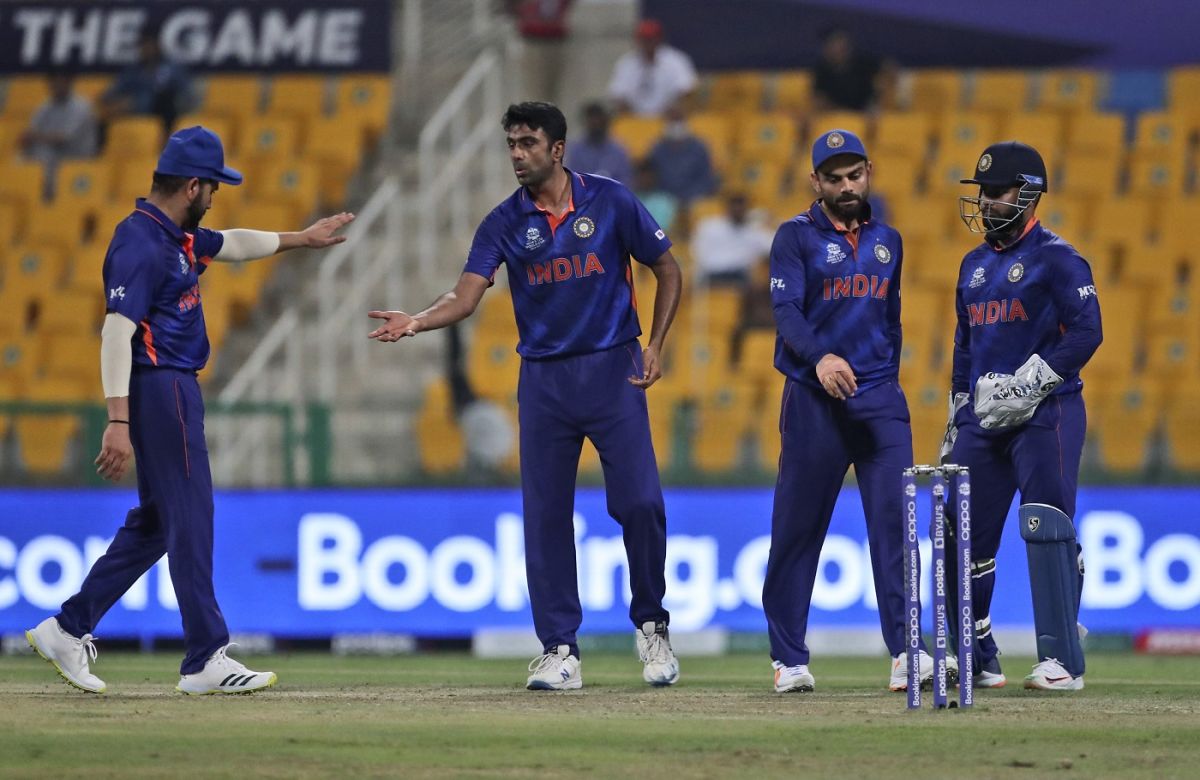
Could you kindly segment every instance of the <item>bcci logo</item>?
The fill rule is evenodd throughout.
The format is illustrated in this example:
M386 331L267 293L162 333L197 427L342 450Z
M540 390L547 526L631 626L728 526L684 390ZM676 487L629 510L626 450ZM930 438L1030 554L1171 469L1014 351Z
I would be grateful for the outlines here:
M845 143L844 137L841 133L833 132L828 136L826 141L828 148L834 149L842 147Z
M573 224L573 231L576 236L584 239L589 238L595 233L595 223L589 218L584 216L576 219Z
M881 244L877 244L874 249L874 257L882 264L889 264L892 258L890 251L887 247Z
M1019 262L1013 264L1008 271L1007 278L1010 282L1015 283L1019 281L1023 278L1024 270L1023 265Z
M989 170L992 165L993 160L990 154L983 154L978 162L977 166L978 172L985 172Z
M1030 516L1028 520L1028 527L1030 532L1032 533L1036 532L1040 525L1040 518L1037 516Z

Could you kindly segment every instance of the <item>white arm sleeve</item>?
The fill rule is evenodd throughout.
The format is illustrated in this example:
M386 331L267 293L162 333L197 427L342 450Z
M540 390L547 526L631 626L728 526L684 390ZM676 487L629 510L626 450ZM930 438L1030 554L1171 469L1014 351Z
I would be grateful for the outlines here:
M246 229L232 229L220 231L224 244L213 259L224 262L235 262L258 259L270 256L277 252L280 244L280 235L275 232Z
M101 361L101 377L105 398L128 397L132 362L132 346L131 341L136 331L136 324L121 314L109 313L106 317L102 328Z

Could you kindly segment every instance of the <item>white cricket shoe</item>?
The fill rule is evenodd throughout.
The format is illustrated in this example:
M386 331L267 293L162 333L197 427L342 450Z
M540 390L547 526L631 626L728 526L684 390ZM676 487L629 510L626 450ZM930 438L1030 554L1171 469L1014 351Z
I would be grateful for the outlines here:
M814 676L810 673L807 665L786 666L778 661L773 661L772 665L774 669L774 688L777 693L796 692L810 692L814 690L815 683Z
M1070 690L1080 690L1084 688L1084 681L1082 676L1074 677L1065 669L1057 659L1050 658L1040 662L1033 667L1033 672L1025 677L1024 687L1028 689L1061 691Z
M527 690L567 690L582 688L581 663L577 657L571 655L569 645L558 645L554 653L547 653L536 658L529 664L529 671L533 673L527 678Z
M673 685L678 681L680 673L679 664L671 646L666 622L646 621L635 634L638 654L644 665L643 678L650 685L659 687Z
M176 688L178 692L193 695L226 694L247 694L273 686L277 681L277 675L272 672L256 672L248 669L241 663L227 656L227 649L235 645L230 644L215 651L200 672L182 676Z
M74 687L87 692L100 694L106 691L106 683L90 672L89 657L94 661L97 656L92 633L77 638L62 630L54 616L45 619L34 628L25 632L25 636L30 646L55 667L64 680Z
M889 690L896 692L906 691L908 686L906 654L902 653L892 658L889 685ZM919 650L919 662L920 682L923 688L932 684L934 673L934 660L925 650ZM946 661L948 684L957 683L959 672L957 657L948 653Z
M979 671L974 674L974 686L980 688L1001 688L1005 686L1007 681L1005 676L1002 671L997 657L993 657L992 659L985 663Z

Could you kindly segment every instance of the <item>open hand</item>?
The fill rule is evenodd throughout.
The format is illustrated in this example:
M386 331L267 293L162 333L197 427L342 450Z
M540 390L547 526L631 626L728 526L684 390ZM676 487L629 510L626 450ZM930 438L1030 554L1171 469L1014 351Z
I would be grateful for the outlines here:
M393 342L398 341L402 338L415 336L422 328L420 321L402 311L380 311L376 310L368 312L368 316L375 319L385 320L385 323L368 334L369 338L385 342Z
M319 220L301 232L304 247L312 248L325 248L346 241L346 235L336 235L337 231L354 220L356 215L346 212L342 212Z

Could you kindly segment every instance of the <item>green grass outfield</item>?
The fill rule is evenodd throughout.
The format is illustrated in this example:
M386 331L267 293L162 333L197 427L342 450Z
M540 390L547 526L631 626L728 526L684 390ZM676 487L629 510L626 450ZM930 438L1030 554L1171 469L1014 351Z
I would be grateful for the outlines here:
M278 671L278 687L252 696L188 698L174 693L178 656L103 653L93 668L109 683L109 693L98 697L69 689L40 657L0 657L0 775L7 777L305 777L438 776L471 777L587 776L598 777L825 777L855 780L874 777L1200 777L1200 659L1094 653L1089 660L1088 687L1081 692L1052 694L1019 688L1030 661L1005 657L1005 668L1014 679L1003 691L978 691L974 710L907 712L903 695L886 692L887 659L816 659L812 666L818 684L816 693L774 695L767 658L749 654L683 659L681 683L670 689L650 689L641 683L640 666L632 655L586 654L583 691L539 693L525 691L522 661L476 660L465 655L439 654L391 658L342 658L308 653L250 659L252 668Z

